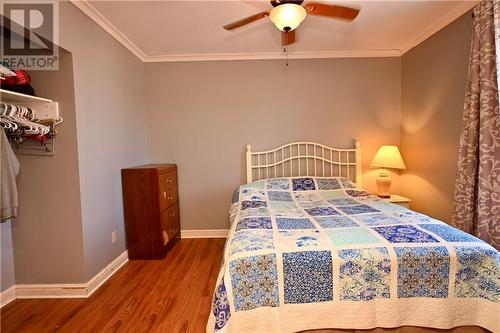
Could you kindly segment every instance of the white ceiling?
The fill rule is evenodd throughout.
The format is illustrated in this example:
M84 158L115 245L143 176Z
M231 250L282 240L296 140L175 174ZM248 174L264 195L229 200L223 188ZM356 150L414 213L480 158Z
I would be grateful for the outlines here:
M231 31L222 30L223 25L264 10L272 8L268 1L94 1L88 2L74 1L73 3L121 42L143 61L166 61L273 58L283 57L282 48L280 44L280 33L267 17L244 27ZM351 23L309 15L297 30L297 42L288 48L290 58L309 58L359 56L399 56L448 24L474 6L478 1L320 1L326 3L334 3L360 8L360 15Z

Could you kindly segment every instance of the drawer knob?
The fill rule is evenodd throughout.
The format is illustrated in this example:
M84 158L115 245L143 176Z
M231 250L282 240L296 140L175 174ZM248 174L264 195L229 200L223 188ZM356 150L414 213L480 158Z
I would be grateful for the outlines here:
M164 190L163 192L163 196L165 200L167 198L167 194Z
M172 183L173 180L171 178L167 178L167 183Z
M175 212L171 212L169 215L172 217L175 216Z
M174 197L172 196L168 196L168 200L173 200Z

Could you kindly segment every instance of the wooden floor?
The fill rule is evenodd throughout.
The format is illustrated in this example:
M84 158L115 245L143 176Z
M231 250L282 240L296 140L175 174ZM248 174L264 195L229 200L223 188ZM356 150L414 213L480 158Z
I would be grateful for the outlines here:
M181 239L172 249L164 260L144 261L130 261L88 299L15 300L0 310L1 332L165 332L171 333L180 332L204 332L211 305L212 294L220 265L225 239Z

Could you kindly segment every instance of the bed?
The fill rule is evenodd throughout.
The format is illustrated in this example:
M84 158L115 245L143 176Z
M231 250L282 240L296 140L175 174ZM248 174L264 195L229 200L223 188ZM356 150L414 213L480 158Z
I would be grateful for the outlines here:
M459 328L463 332L500 331L500 253L487 244L442 222L378 198L361 189L361 145L356 141L354 148L338 149L310 142L301 142L286 145L269 151L254 152L247 146L247 183L235 191L230 210L230 228L212 302L212 309L207 325L207 332L295 332L334 329L326 332L348 329L400 328L406 332L416 331L418 327L441 329Z

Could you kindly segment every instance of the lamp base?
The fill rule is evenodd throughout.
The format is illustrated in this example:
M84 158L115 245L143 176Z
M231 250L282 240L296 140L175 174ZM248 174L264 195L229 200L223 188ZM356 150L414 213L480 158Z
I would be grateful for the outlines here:
M379 173L379 175L376 179L377 189L377 196L381 198L390 198L390 192L389 192L392 181L390 178L386 169L381 169Z

